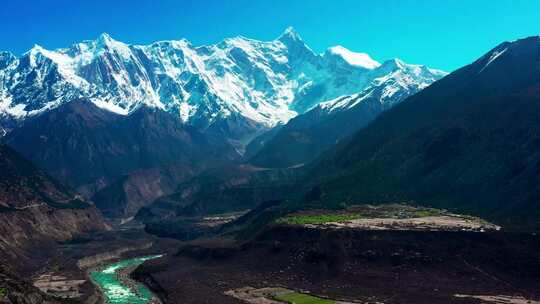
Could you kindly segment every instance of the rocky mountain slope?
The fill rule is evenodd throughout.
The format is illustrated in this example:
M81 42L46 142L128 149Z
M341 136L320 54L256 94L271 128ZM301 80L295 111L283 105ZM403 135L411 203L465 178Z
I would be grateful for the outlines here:
M230 165L207 170L179 184L171 194L160 197L150 204L140 209L135 218L144 223L148 232L162 236L170 236L178 238L192 238L199 235L192 231L202 231L200 223L212 218L219 219L234 218L269 201L277 201L286 197L291 193L296 191L295 182L302 175L301 168L297 170L291 169L268 169L255 167L247 165Z
M147 210L169 208L171 212L178 216L202 215L223 213L247 210L266 200L280 199L292 187L297 173L292 170L279 170L264 169L243 165L237 166L225 166L208 170L178 185L174 193L158 198Z
M11 270L21 271L34 266L47 254L49 248L55 246L56 242L67 241L79 235L89 232L109 229L107 225L96 208L69 189L63 186L35 167L10 148L2 144L0 149L0 258L5 265L10 265ZM39 246L40 250L33 250Z
M11 304L15 303L20 304L54 304L69 303L69 300L64 301L60 299L54 298L43 293L29 282L21 279L4 265L0 265L0 303L5 304Z
M193 175L200 168L224 161L229 162L238 158L238 154L228 142L217 137L203 134L194 128L186 125L169 113L156 109L143 107L126 116L113 113L100 108L84 99L70 102L36 117L26 120L24 125L10 132L6 139L7 143L61 181L76 188L88 198L92 197L101 209L112 215L133 214L142 205L173 190L178 182Z

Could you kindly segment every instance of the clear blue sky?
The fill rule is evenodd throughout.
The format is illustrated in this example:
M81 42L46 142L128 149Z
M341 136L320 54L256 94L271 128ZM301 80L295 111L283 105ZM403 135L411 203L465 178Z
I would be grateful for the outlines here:
M93 39L103 32L107 32L115 39L130 43L147 43L158 40L186 38L197 45L215 43L226 37L241 35L252 38L266 40L274 39L289 25L293 26L314 50L321 52L330 46L340 44L354 51L368 52L374 59L381 60L397 57L411 63L421 63L449 71L468 63L501 42L527 36L540 34L540 1L532 0L360 0L202 0L195 1L187 0L128 0L3 0L0 4L0 50L8 50L20 55L36 43L48 48L65 47L80 40Z

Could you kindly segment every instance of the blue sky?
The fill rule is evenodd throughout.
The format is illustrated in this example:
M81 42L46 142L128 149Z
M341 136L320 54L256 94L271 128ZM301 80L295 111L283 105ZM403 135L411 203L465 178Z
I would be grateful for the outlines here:
M275 38L288 26L293 26L313 49L320 52L331 46L340 44L354 51L367 52L378 61L398 57L409 63L420 63L450 71L470 62L501 42L527 36L540 35L540 1L532 0L376 0L264 0L201 0L197 1L185 0L146 0L80 0L3 0L0 4L0 26L1 30L0 49L20 54L32 47L36 43L48 48L66 47L75 42L86 39L93 39L103 32L107 32L115 39L130 43L147 43L158 40L187 38L196 45L215 43L226 37L241 35L255 39L268 40Z

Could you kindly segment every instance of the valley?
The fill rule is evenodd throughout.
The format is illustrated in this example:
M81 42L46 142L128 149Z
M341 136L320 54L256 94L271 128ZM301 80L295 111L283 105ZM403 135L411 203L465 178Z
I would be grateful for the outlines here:
M140 283L133 281L130 277L130 273L139 265L149 259L158 258L179 244L173 240L161 240L144 233L139 226L132 223L131 226L118 226L114 225L112 230L104 232L95 232L82 236L74 241L63 243L56 247L51 255L42 256L43 264L34 266L32 272L29 276L31 283L45 294L70 303L136 303L159 303L158 299Z
M175 299L182 298L187 303L196 303L201 299L211 302L228 303L284 303L274 296L288 290L311 294L316 297L304 303L478 303L474 297L455 298L454 294L497 295L519 296L533 300L538 298L537 285L539 275L537 266L538 237L530 234L515 234L495 231L489 232L446 231L424 231L412 229L384 230L277 225L266 230L250 241L233 244L219 239L197 240L181 246L178 252L163 259L146 263L136 270L135 276L150 284L166 303L175 303ZM508 259L511 255L513 259L509 265Z
M469 52L479 58L463 60L450 73L390 56L381 61L339 45L325 46L335 38L330 32L312 31L306 40L290 26L279 34L258 39L236 36L197 45L185 39L161 40L141 39L142 45L119 33L125 42L104 33L85 40L93 31L53 47L35 45L22 53L0 52L0 304L12 304L432 304L539 304L540 294L540 35L520 38ZM455 54L426 54L428 43L402 48L394 44L403 40L378 37L364 42L366 46L386 41L377 51L387 57L403 50L407 58L425 58L428 63L449 63ZM400 29L385 19L379 30L414 30L416 16ZM190 9L178 20L189 21ZM204 34L207 29L198 25L196 33ZM143 22L132 30L150 27ZM401 32L395 37L414 38ZM177 7L170 14L185 13Z
M151 292L143 285L132 280L129 276L132 270L141 264L148 260L156 259L161 257L161 255L154 255L124 260L97 270L93 270L90 275L92 280L98 287L104 295L106 302L111 304L130 303L136 304L143 303L150 303L155 304L160 303L159 299L153 296Z
M540 274L536 267L540 242L535 234L506 232L502 228L478 218L449 213L443 210L397 204L385 204L375 206L365 205L346 210L310 210L279 217L266 228L248 239L232 239L227 227L250 214L201 218L201 224L220 228L205 236L186 241L162 238L146 234L136 222L113 226L113 230L102 233L93 233L77 241L64 244L56 249L55 257L47 260L45 268L37 268L33 284L49 294L88 303L179 303L198 303L202 301L225 303L288 303L294 299L300 303L446 303L478 303L477 299L496 299L502 297L533 300L540 296L535 287ZM445 221L426 223L418 219L432 219L439 217L457 218L456 227ZM358 218L376 222L354 224ZM512 263L508 264L508 256L514 257ZM402 225L401 220L411 220Z

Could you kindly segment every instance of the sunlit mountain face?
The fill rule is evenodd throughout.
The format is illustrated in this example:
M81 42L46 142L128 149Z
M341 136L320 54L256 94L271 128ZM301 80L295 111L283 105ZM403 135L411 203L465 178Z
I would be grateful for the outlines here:
M85 97L99 107L118 114L127 115L144 106L160 109L172 113L183 122L204 129L222 129L222 121L246 120L254 124L253 129L272 127L310 109L320 103L345 95L358 93L371 86L383 82L398 70L403 73L392 88L388 88L386 95L390 96L411 85L417 89L424 88L445 73L421 66L413 66L394 60L381 64L362 53L355 53L340 46L330 48L322 54L317 54L310 49L293 29L289 28L274 41L258 41L242 37L230 38L214 45L194 46L187 40L155 42L149 45L128 45L103 34L95 40L78 43L64 49L49 50L37 45L20 57L7 53L0 54L0 112L6 122L35 116L78 98ZM245 136L248 132L232 131L230 135L237 137Z

